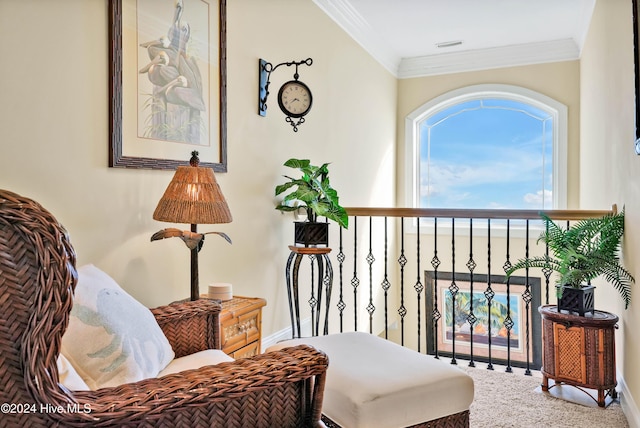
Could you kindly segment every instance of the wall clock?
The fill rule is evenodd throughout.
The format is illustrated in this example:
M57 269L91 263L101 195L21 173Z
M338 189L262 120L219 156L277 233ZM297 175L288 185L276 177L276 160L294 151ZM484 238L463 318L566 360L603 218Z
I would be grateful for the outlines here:
M286 116L286 121L290 123L294 127L294 131L297 131L297 126L304 122L304 117L311 109L313 96L310 89L306 84L298 80L290 80L282 85L278 94L278 103L280 108Z
M267 106L267 100L269 93L270 75L277 68L281 66L295 66L295 72L293 76L293 80L289 80L282 85L278 93L278 105L286 117L285 119L292 127L294 132L298 132L298 126L305 122L305 117L309 112L312 106L313 99L311 90L306 84L299 80L298 66L305 65L310 66L313 62L310 57L303 61L296 61L280 63L275 66L263 59L259 59L259 81L258 104L258 114L261 116L266 116Z

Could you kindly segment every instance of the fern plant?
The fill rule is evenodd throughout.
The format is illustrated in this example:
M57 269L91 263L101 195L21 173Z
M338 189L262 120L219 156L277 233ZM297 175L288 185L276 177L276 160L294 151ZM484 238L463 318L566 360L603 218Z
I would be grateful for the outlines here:
M560 227L544 214L540 214L545 223L545 229L537 240L544 242L553 256L548 255L519 260L506 271L507 278L512 275L515 271L526 268L535 268L550 269L559 274L556 288L558 298L562 297L563 286L581 288L585 283L589 284L592 279L602 276L619 292L625 304L625 310L629 306L631 295L631 284L635 282L633 276L621 265L620 256L621 239L624 232L624 209L621 213L610 214L600 217L580 220L567 229Z
M288 212L302 208L306 210L308 221L315 222L319 216L334 221L344 228L348 228L348 215L346 211L339 203L337 191L330 186L328 163L318 166L312 165L308 159L297 159L293 158L286 161L284 166L300 170L303 175L299 178L293 178L285 175L284 177L291 180L275 187L275 195L277 196L289 190L294 190L285 196L283 200L276 206L277 210ZM295 201L301 202L303 205L293 206Z

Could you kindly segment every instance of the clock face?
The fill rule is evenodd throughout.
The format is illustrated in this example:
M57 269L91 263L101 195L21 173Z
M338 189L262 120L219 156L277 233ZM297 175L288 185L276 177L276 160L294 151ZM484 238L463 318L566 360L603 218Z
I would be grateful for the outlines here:
M310 90L307 85L299 81L293 80L285 83L280 89L278 96L278 102L281 109L288 116L296 118L306 115L310 110L312 103L312 95Z

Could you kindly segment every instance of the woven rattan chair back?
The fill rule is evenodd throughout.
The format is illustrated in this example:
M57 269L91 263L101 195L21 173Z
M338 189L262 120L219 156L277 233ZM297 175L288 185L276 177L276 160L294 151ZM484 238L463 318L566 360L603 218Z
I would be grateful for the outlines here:
M0 425L49 426L52 422L41 419L40 405L35 402L32 396L32 391L39 391L41 396L52 398L42 404L72 401L58 385L58 375L56 361L63 333L67 326L72 299L72 291L76 284L75 254L65 230L50 213L37 203L14 193L0 190L0 313L3 317L0 332L0 381L2 385L0 401L14 407L0 417Z

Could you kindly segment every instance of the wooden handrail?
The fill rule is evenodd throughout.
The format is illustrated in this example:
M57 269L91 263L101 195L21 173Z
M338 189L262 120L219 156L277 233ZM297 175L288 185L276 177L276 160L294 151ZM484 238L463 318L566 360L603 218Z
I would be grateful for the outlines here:
M536 210L514 209L458 209L436 208L389 208L347 207L345 208L349 216L394 217L400 217L413 218L417 217L426 218L462 218L499 219L529 219L540 220L540 213L544 213L551 218L555 220L577 220L604 216L604 215L617 213L617 206L613 204L611 210L548 210L544 211Z

